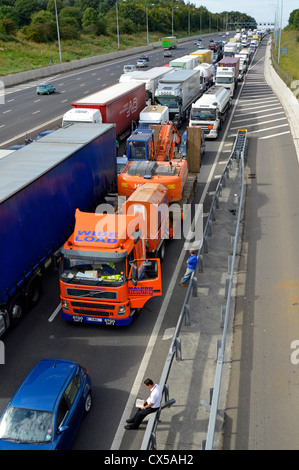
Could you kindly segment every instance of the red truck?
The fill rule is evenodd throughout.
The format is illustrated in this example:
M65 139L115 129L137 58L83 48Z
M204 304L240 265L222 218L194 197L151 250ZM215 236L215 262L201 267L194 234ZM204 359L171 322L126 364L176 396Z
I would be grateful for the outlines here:
M116 84L85 97L71 103L73 108L86 108L99 110L101 113L103 123L116 123L116 137L120 140L126 137L127 133L130 133L132 120L136 122L139 120L139 115L146 105L146 98L145 83L118 83Z

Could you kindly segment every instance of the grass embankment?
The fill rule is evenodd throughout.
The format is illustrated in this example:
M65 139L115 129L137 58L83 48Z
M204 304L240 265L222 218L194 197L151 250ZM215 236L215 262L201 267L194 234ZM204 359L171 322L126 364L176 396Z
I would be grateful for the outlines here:
M299 42L296 40L299 36L299 31L293 31L283 30L281 38L281 48L288 48L288 54L281 54L279 66L277 68L278 54L278 41L276 49L273 45L273 55L276 63L273 64L277 72L286 83L290 87L292 81L299 80Z
M22 34L18 32L15 38L10 41L0 41L0 76L21 72L59 63L59 56L58 43L39 44L26 40ZM80 39L76 40L61 40L62 63L70 61L118 51L147 45L146 33L141 33L133 35L120 35L120 47L118 50L117 36L109 37L105 36L93 37L81 35ZM160 41L163 33L151 33L151 43ZM180 35L178 32L177 37L181 37L186 36L186 33Z
M0 41L0 76L21 72L59 63L59 57L58 42L53 43L41 44L27 41L19 32L15 39L10 41ZM117 37L111 37L101 36L97 37L83 36L83 34L79 40L69 40L61 41L62 62L65 62L108 53L118 51ZM120 50L141 46L147 44L146 35L142 34L137 34L133 36L125 35L120 36ZM162 34L151 34L151 42L155 42L160 40Z

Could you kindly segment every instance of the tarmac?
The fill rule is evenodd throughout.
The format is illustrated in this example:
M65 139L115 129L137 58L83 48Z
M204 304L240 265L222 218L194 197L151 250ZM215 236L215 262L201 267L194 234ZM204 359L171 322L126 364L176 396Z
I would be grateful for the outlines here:
M157 450L164 451L190 451L203 450L207 434L210 412L202 402L210 403L210 392L214 385L217 351L217 341L222 339L223 330L221 326L221 307L226 304L225 293L225 281L228 277L228 258L231 254L231 238L234 234L234 216L232 211L236 206L235 194L238 194L240 187L239 170L235 162L219 201L219 207L216 211L216 218L212 226L212 234L209 238L209 248L203 259L203 272L197 273L197 297L190 297L189 301L191 325L187 326L183 325L179 336L182 344L182 356L179 361L174 358L167 383L169 387L169 398L175 398L175 404L162 410L156 433ZM299 161L299 104L293 93L283 82L272 67L270 57L270 40L266 49L265 68L265 76L268 83L281 101L290 123ZM221 384L221 391L218 406L219 413L217 419L213 445L214 450L222 450L222 436L224 420L222 411L226 408L226 397L230 374L230 354L232 342L232 330L234 311L234 300L238 269L238 257L237 255L234 287L231 294L232 298ZM241 224L239 237L241 242L242 228Z

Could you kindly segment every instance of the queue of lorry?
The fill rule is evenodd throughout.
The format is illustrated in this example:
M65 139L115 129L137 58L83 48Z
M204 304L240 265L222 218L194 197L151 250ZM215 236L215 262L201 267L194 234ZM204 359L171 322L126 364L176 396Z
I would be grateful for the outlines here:
M71 103L73 108L64 114L61 128L0 159L0 225L3 254L0 261L2 276L0 282L0 336L12 325L18 322L26 310L37 304L42 292L41 274L59 257L59 275L62 317L72 321L121 325L129 324L134 316L151 297L162 295L161 278L161 262L165 248L164 237L173 235L175 227L174 221L184 216L182 206L194 197L200 165L201 148L205 137L217 138L231 104L232 88L219 77L229 70L235 87L240 58L225 64L218 63L214 86L212 57L202 49L189 55L182 63L192 63L192 67L156 67L144 74L137 72L116 84ZM188 120L186 159L179 153L180 137L178 130L184 120ZM117 142L128 137L126 158L121 170L117 171ZM98 206L115 190L122 199L115 210L110 204ZM171 207L178 217L166 218ZM144 214L153 208L149 224ZM169 47L176 47L170 40Z

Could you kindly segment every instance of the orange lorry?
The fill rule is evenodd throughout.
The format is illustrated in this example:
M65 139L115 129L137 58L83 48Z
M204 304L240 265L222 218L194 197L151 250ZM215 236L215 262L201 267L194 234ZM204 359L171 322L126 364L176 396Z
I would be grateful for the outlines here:
M143 221L142 215L139 211L132 215L111 213L113 214L84 213L77 209L75 216L75 230L61 250L60 273L60 293L63 319L76 322L112 325L128 325L132 322L133 316L152 297L162 295L160 259L148 259L146 253L146 236L142 233Z

